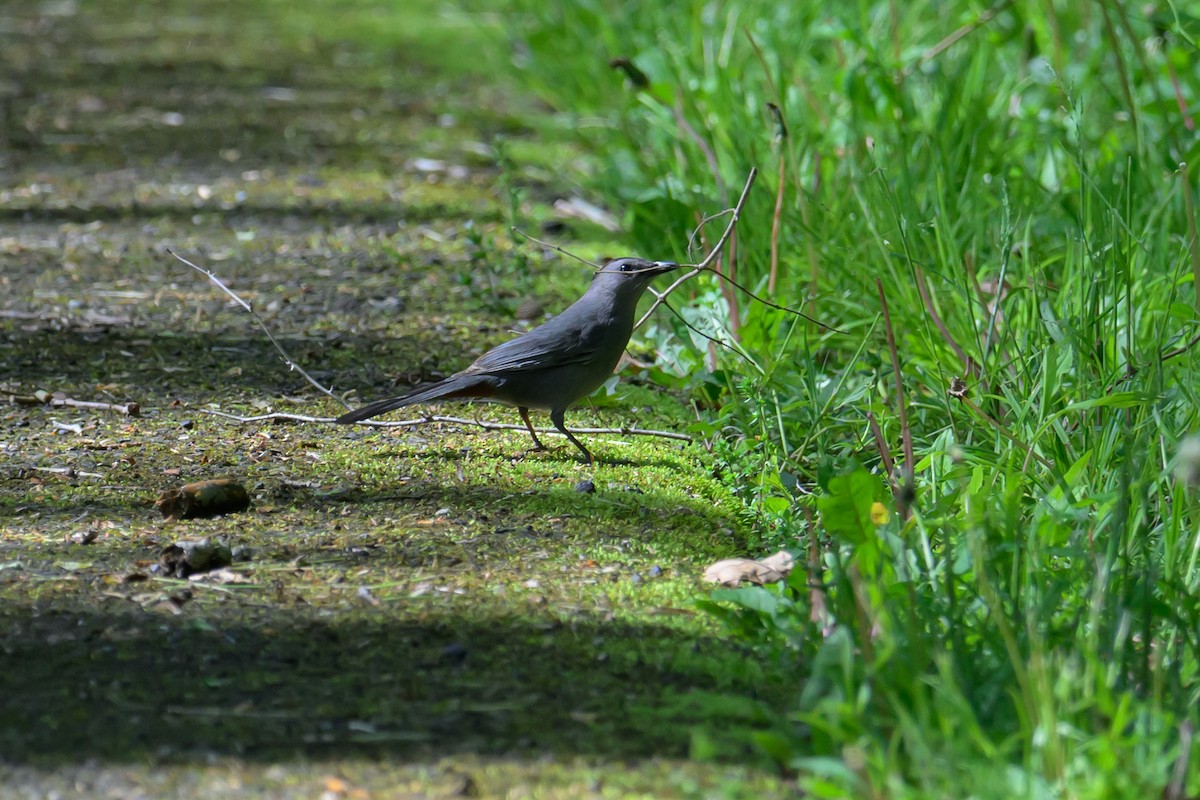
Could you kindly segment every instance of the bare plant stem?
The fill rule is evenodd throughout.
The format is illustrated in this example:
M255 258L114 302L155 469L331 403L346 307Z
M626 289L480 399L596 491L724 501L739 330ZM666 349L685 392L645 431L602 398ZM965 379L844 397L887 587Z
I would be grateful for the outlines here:
M202 268L179 255L169 248L167 252L182 263L205 276L228 295L252 316L290 369L299 372L312 386L341 404L348 409L352 407L344 400L334 395L331 389L327 389L314 379L291 358L275 338L259 314L253 310L250 304L233 291L212 272Z
M772 223L771 240L770 266L767 291L771 296L775 295L778 276L778 264L779 256L778 249L782 220L782 213L786 180L786 151L781 147L778 161L777 190Z
M482 420L440 415L428 415L418 418L390 421L363 420L354 424L358 426L380 428L399 428L412 427L436 422L477 426L485 430L528 430L524 424L495 423ZM243 416L211 409L198 409L203 413L242 423L251 423L267 421L283 421L337 424L335 417L321 417L279 412L248 416ZM688 442L693 441L691 436L677 432L625 427L613 428L572 428L572 433L589 434L607 434L656 437ZM534 428L538 434L561 435L555 428Z

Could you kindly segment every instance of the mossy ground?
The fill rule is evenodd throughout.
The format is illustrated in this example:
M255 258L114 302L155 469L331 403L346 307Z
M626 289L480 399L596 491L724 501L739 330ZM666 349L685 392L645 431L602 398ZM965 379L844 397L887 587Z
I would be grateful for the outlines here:
M571 153L531 134L537 111L479 77L485 39L474 22L421 4L239 2L9 3L0 14L0 58L10 76L0 157L0 387L18 395L54 390L79 400L141 404L142 415L12 404L0 410L0 791L118 796L767 796L785 789L748 759L744 734L787 687L785 674L728 644L692 607L703 563L746 549L738 507L698 448L648 438L588 437L602 463L591 469L557 436L550 451L526 455L527 436L446 424L380 431L315 424L237 423L205 412L332 414L341 408L287 369L249 315L167 253L168 247L210 268L253 305L295 360L321 382L366 400L461 366L516 327L515 310L532 295L559 309L584 286L586 271L511 244L506 186L522 186L526 221L536 225L553 194L570 189L547 168ZM163 523L151 503L164 488L214 476L236 476L254 495L252 511L215 520ZM568 423L683 428L690 412L674 397L626 378L613 399L569 413ZM156 576L148 566L165 543L218 535L239 549L234 582L181 581ZM498 134L519 145L506 173L490 153ZM514 411L481 406L455 412L514 423ZM718 756L712 764L686 760L695 741ZM581 478L595 480L595 495L574 491ZM577 241L590 254L612 244Z

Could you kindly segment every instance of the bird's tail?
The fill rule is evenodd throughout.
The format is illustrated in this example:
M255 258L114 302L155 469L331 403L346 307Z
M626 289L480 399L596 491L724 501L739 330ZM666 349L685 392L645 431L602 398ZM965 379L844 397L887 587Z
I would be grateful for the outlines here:
M422 386L405 395L380 400L344 414L335 420L340 424L348 424L371 418L401 407L418 404L443 400L475 398L491 396L497 387L497 379L487 375L454 375L444 380Z

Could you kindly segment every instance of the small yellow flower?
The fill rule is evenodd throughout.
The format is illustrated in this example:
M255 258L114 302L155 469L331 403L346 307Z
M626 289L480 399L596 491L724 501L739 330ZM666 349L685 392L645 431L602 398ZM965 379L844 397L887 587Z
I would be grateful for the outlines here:
M890 514L887 508L881 502L874 502L871 507L870 516L873 524L878 526L886 524L890 518Z

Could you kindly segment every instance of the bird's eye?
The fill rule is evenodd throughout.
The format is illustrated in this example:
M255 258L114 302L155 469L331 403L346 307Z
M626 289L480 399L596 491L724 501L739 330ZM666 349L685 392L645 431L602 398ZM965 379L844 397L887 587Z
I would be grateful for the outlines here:
M623 262L620 267L620 270L624 272L629 272L633 270L633 264L630 262Z

